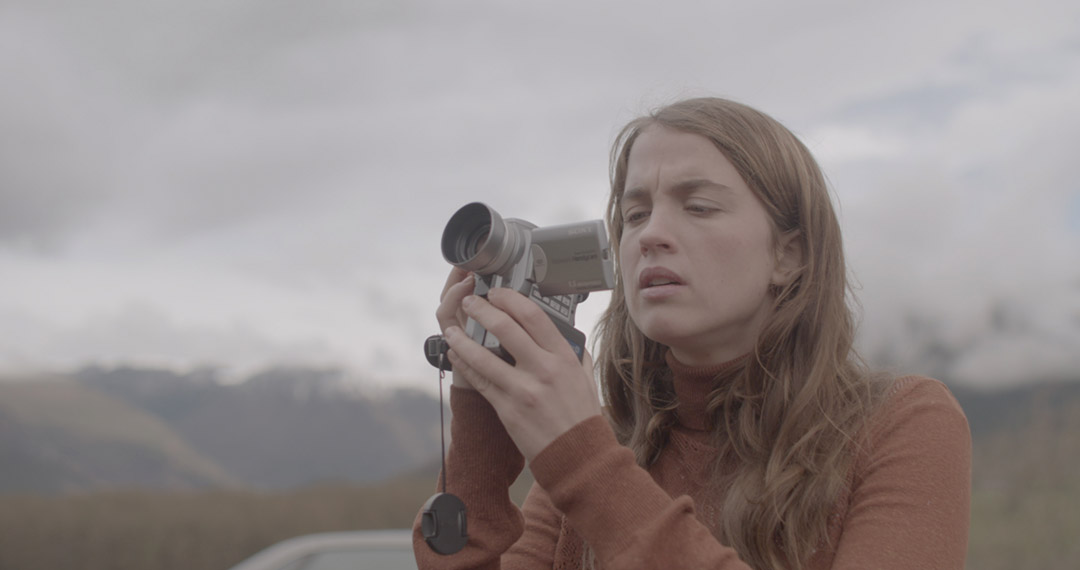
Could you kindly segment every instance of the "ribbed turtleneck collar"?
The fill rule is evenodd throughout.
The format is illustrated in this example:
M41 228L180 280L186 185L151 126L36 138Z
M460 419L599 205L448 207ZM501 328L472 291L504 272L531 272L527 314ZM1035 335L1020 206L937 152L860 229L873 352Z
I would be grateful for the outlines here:
M721 364L698 367L689 366L679 362L669 349L665 355L665 359L672 372L673 387L678 401L677 415L680 424L689 429L700 431L708 428L706 409L709 394L717 386L730 378L742 368L746 355L741 356Z

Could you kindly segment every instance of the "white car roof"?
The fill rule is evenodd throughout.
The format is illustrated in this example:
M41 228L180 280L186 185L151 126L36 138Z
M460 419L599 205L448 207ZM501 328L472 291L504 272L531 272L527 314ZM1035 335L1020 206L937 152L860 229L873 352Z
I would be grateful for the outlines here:
M299 536L279 542L259 552L235 566L230 570L276 570L307 556L333 550L353 550L376 551L395 550L412 553L412 531L408 529L385 529L379 530L328 532Z

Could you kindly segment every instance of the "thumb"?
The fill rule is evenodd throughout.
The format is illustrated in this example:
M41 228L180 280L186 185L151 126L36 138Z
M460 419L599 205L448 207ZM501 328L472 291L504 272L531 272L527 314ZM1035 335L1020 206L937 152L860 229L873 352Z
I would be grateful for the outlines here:
M586 373L590 383L590 389L595 402L599 403L600 399L599 394L598 380L596 376L594 362L588 350L585 349L582 360L582 366Z

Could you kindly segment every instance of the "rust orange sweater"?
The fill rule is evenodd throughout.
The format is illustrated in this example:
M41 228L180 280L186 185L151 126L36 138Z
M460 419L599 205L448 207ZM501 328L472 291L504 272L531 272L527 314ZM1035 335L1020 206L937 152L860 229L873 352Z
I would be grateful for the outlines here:
M446 557L428 550L419 530L419 516L414 527L414 548L420 569L581 569L583 542L591 545L599 569L686 569L749 570L734 550L716 540L708 525L719 506L707 496L706 473L716 454L704 429L704 397L720 368L691 369L669 359L679 403L678 422L659 460L647 471L637 465L630 450L618 444L608 423L600 415L581 422L542 451L530 466L537 481L520 511L506 492L525 464L490 405L476 391L451 389L452 441L447 461L447 490L461 497L468 507L469 543L462 552ZM856 458L845 489L834 505L830 527L831 547L822 549L809 561L809 570L840 569L963 569L966 552L970 494L970 434L962 410L942 383L922 376L896 379L887 398L869 424L869 446Z

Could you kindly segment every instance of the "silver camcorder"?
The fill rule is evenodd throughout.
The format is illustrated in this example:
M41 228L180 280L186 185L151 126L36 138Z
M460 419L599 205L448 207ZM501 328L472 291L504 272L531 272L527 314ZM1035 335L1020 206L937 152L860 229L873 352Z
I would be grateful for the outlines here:
M475 201L460 208L451 218L444 229L441 245L444 258L452 264L476 274L474 294L485 297L491 288L501 287L513 289L529 297L545 311L581 359L585 349L585 335L574 327L576 305L585 300L591 291L607 290L614 287L614 264L607 234L602 220L543 227L518 219L503 219L493 208ZM494 336L470 318L464 331L474 340L512 364L514 360ZM449 370L449 363L439 356L446 351L445 341L437 335L425 341L425 355L434 366Z

